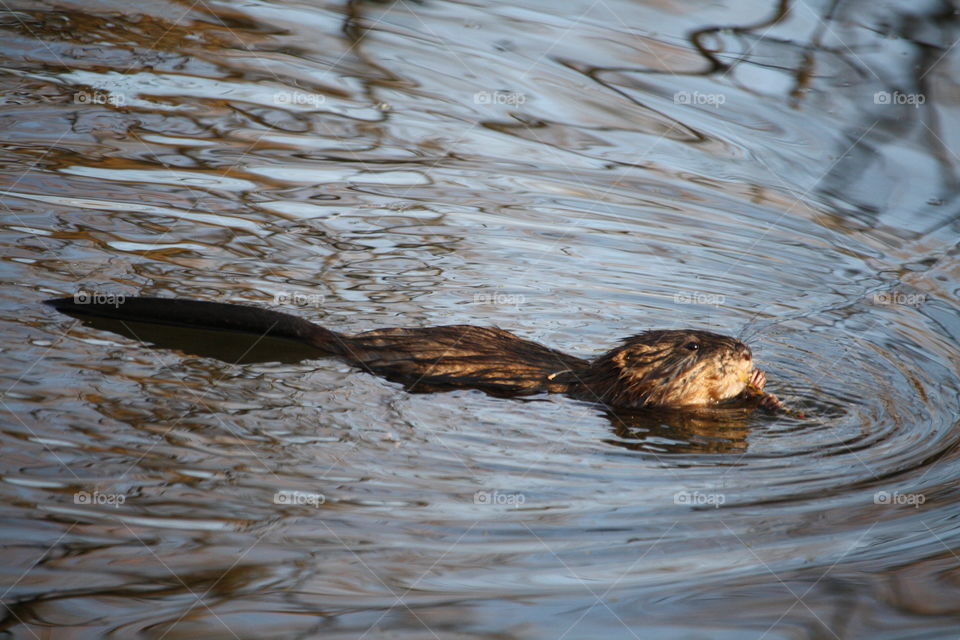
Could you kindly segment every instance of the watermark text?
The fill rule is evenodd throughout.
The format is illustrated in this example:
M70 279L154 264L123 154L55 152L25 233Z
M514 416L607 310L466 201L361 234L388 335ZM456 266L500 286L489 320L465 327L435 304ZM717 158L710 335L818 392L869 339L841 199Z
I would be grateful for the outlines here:
M97 305L110 305L117 307L124 304L126 297L121 294L106 292L80 290L74 294L73 299L75 304L80 305L92 304Z
M926 295L921 293L905 293L892 291L874 293L873 298L874 304L883 305L899 305L918 306L926 303Z
M879 491L874 494L873 499L874 504L882 505L907 506L912 506L917 509L926 502L926 498L924 494L916 493L905 493L895 492Z
M680 105L705 105L717 108L726 103L726 98L724 94L720 93L705 93L697 91L679 91L674 94L673 99L674 103Z
M275 293L273 301L274 305L279 306L314 307L319 307L323 305L326 297L322 294L313 294L291 291Z
M126 496L118 493L102 493L98 491L89 492L85 491L78 491L73 494L73 503L79 505L84 505L111 506L116 508L125 503Z
M926 102L926 98L924 94L920 93L904 93L897 91L890 92L886 91L878 91L874 93L873 100L875 104L882 105L908 105L917 108Z
M674 494L673 499L674 504L680 505L701 506L712 506L717 509L726 502L726 498L724 494L720 493L706 493L698 491L679 491Z
M474 493L473 500L474 504L479 505L488 505L511 506L517 507L524 504L526 500L525 495L518 492L510 493L494 490L490 491L478 491Z
M113 93L102 91L77 91L72 95L74 104L104 105L108 105L120 107L126 105L126 96L121 93Z
M521 92L509 91L481 91L475 93L473 97L475 104L482 104L508 105L515 106L524 104L527 99L525 94Z
M278 490L273 497L273 502L279 505L308 506L318 507L326 502L325 495L320 493L294 490Z
M296 106L307 106L317 108L325 103L326 99L325 95L296 91L279 91L273 94L272 98L275 105L285 106L289 105Z
M525 303L525 296L521 294L491 293L476 293L473 297L474 304L512 305L517 306Z
M691 292L689 293L678 293L674 294L673 300L675 304L689 304L712 305L717 306L725 304L726 295L697 292Z

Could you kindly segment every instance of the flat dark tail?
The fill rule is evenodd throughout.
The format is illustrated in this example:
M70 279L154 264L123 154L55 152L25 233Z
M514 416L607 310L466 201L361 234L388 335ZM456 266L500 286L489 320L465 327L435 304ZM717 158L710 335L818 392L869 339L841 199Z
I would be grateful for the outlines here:
M44 302L66 314L94 316L122 320L164 324L207 329L217 329L290 339L304 343L332 354L341 354L342 336L325 328L293 315L245 305L169 298L111 296L107 297L90 297L81 295L72 297L51 299Z
M367 371L412 385L477 388L508 394L529 394L548 390L562 391L571 385L553 383L553 373L581 370L590 363L498 329L465 325L451 325L434 327L377 329L353 335L340 334L293 315L245 305L167 298L104 296L86 296L81 293L74 297L46 300L47 304L67 314L237 332L291 339L315 348L329 355L339 356Z

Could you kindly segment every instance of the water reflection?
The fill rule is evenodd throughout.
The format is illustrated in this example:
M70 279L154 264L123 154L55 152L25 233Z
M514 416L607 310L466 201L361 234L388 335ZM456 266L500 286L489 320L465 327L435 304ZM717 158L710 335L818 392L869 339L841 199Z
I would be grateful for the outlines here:
M707 410L681 411L655 410L609 413L608 417L614 427L614 432L619 440L604 440L611 444L633 450L657 453L673 453L730 454L745 453L748 449L749 426L758 426L759 420L751 417L755 412L754 408L731 408Z

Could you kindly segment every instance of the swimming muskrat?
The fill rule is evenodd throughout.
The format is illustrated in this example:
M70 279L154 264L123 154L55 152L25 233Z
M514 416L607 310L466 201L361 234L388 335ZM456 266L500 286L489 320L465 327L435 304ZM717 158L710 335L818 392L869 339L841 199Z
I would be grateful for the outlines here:
M499 395L518 396L545 392L558 393L623 409L650 407L691 407L713 405L739 397L758 399L760 405L773 410L783 405L774 395L763 392L765 373L753 367L752 352L746 344L734 338L703 330L650 330L628 338L617 347L592 360L572 356L496 328L467 325L453 325L418 328L384 328L351 335L337 333L293 315L245 305L179 299L117 296L106 302L89 301L81 297L52 299L45 302L65 313L146 322L253 333L295 340L371 372L413 386L437 388L475 388Z

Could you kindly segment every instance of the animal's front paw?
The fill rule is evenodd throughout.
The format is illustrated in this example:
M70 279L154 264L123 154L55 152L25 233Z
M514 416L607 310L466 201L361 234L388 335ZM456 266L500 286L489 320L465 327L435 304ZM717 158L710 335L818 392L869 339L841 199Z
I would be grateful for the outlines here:
M759 369L754 369L750 380L749 384L759 390L763 389L766 383L766 375L764 371Z
M766 410L773 412L784 408L784 403L774 395L769 393L764 393L759 406Z

